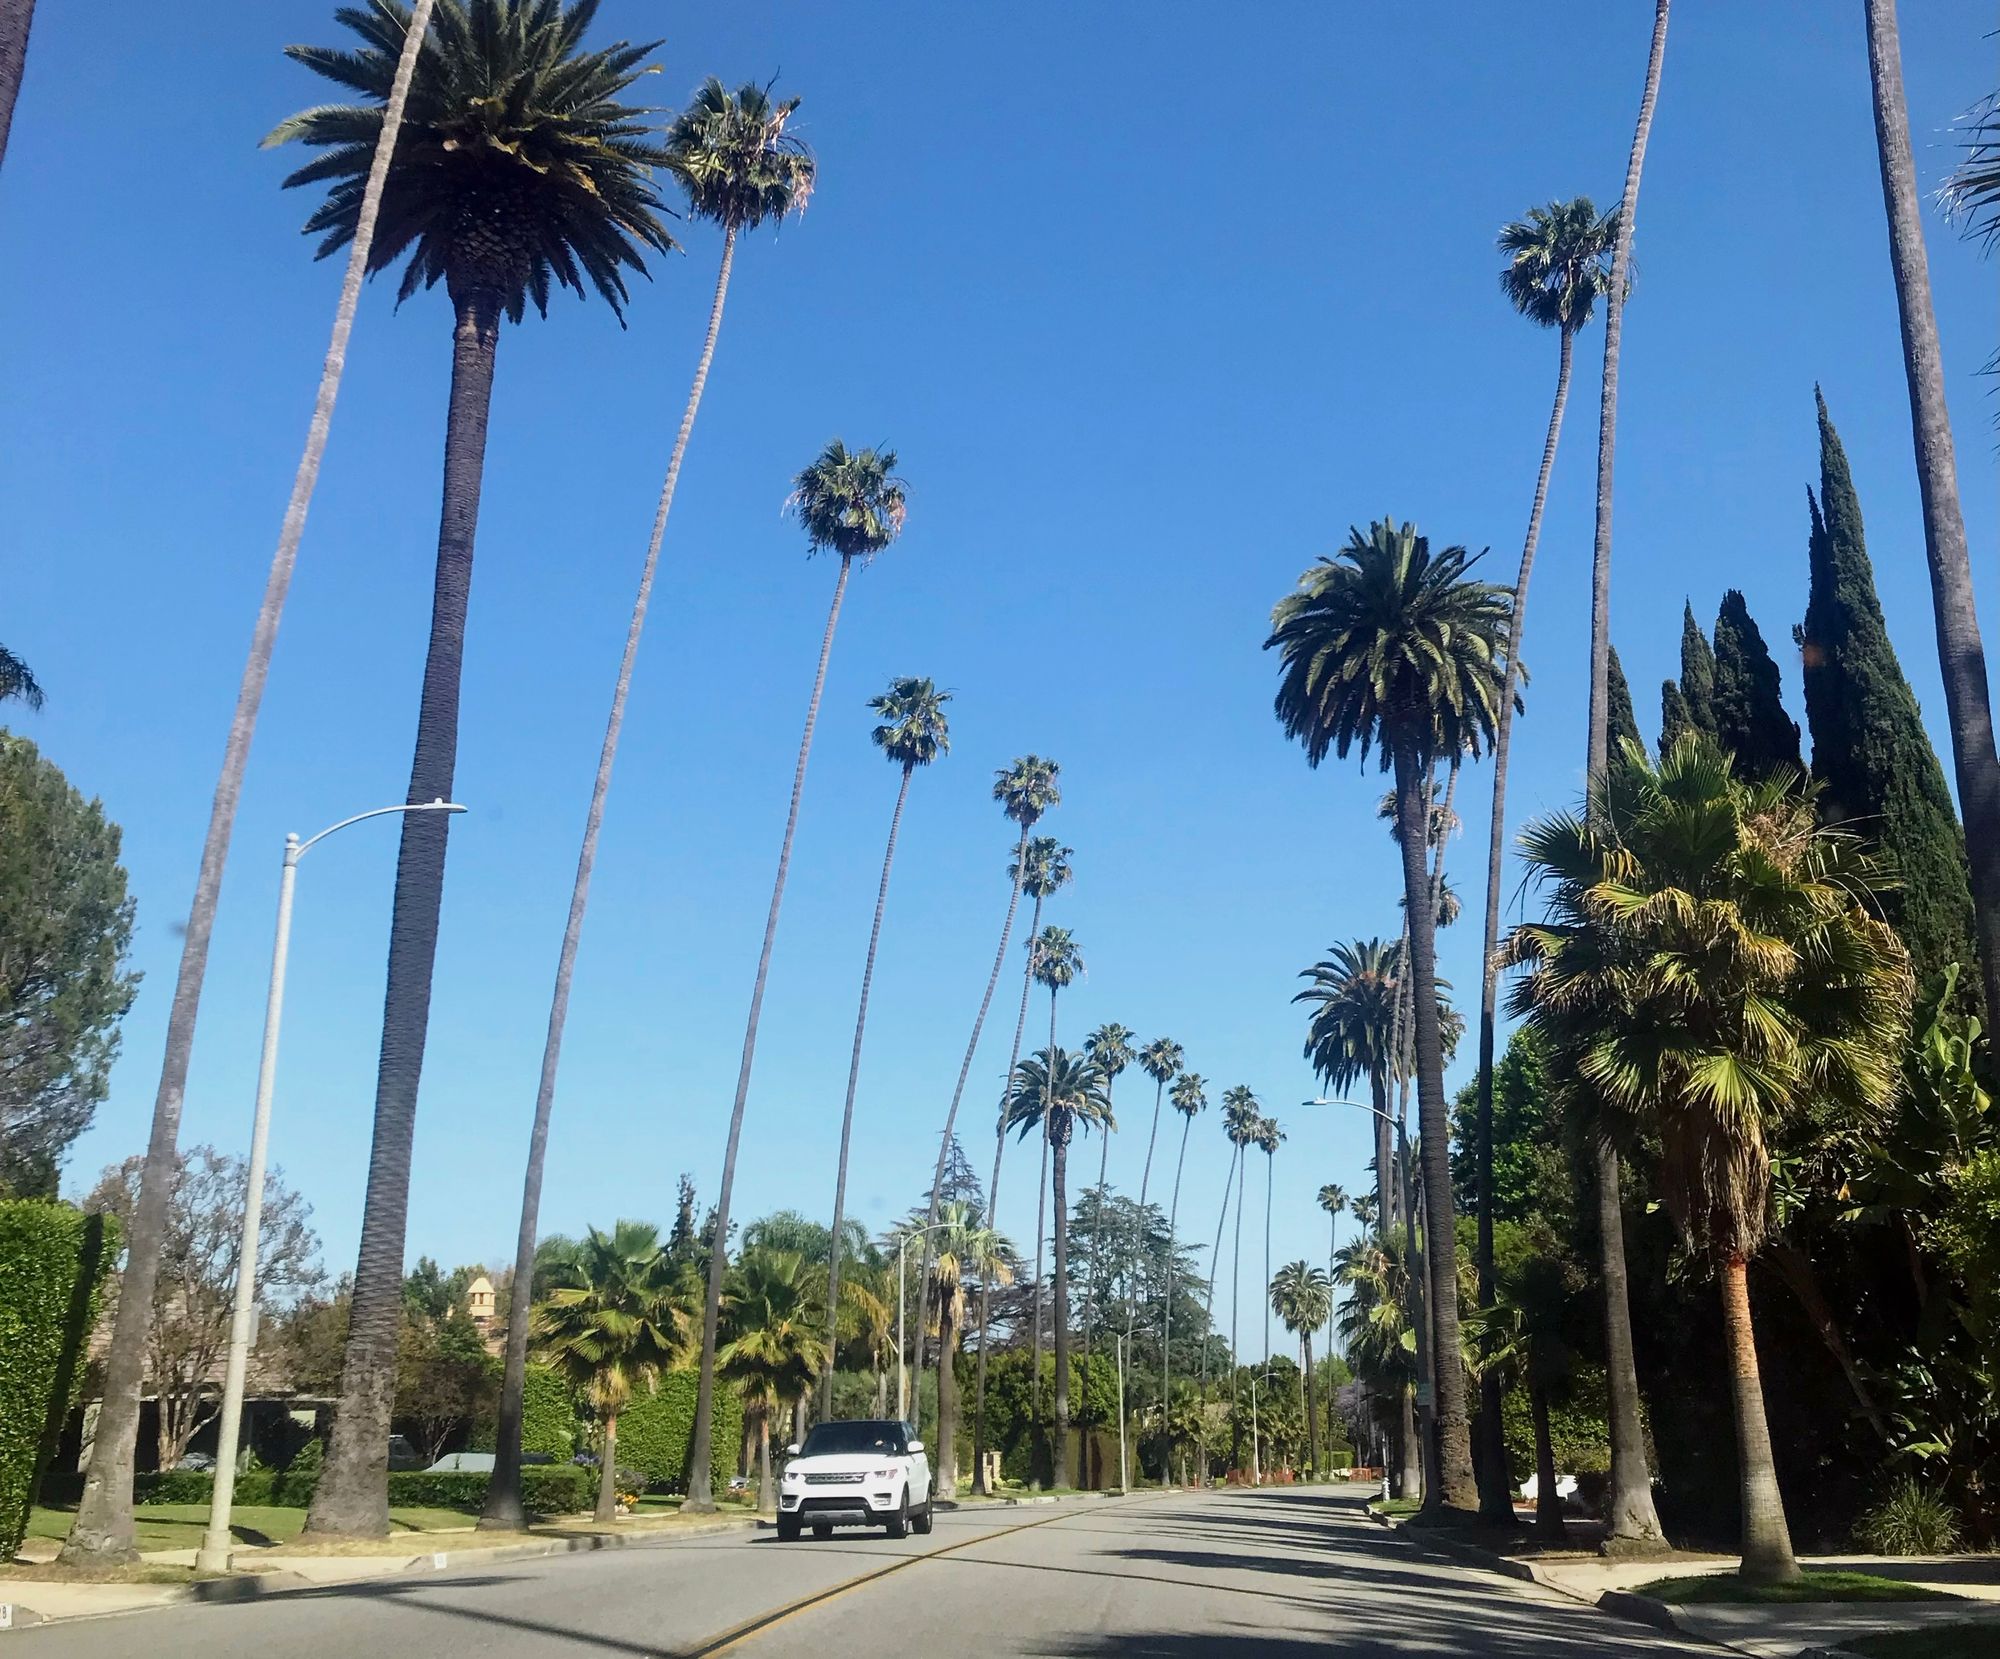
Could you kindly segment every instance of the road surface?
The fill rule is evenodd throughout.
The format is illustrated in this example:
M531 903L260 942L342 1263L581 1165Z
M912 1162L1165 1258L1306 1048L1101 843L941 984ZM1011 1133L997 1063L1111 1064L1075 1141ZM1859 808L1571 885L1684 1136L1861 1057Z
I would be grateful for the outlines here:
M540 1659L852 1659L1053 1656L1069 1659L1365 1659L1442 1654L1486 1659L1591 1659L1595 1656L1713 1654L1713 1648L1669 1638L1518 1582L1426 1556L1326 1490L1276 1489L941 1513L933 1535L896 1542L858 1532L782 1545L769 1533L724 1535L672 1545L547 1558L278 1596L242 1605L195 1605L24 1631L6 1639L19 1659Z

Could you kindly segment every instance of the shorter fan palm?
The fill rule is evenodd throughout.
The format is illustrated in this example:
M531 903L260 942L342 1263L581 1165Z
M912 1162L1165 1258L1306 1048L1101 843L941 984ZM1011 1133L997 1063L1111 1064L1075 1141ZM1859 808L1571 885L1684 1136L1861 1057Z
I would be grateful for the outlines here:
M958 1383L955 1362L966 1321L967 1286L1005 1287L1014 1281L1017 1255L1011 1242L985 1223L976 1205L958 1199L941 1205L930 1278L926 1288L926 1317L935 1330L938 1344L938 1430L937 1477L949 1495L955 1490L957 1475Z
M1269 1282L1269 1303L1282 1322L1300 1340L1303 1363L1302 1379L1310 1458L1314 1470L1320 1469L1318 1418L1312 1344L1313 1332L1330 1319L1332 1310L1331 1281L1327 1273L1300 1260L1281 1267Z
M734 1264L724 1300L724 1342L717 1352L717 1373L735 1387L757 1436L760 1478L760 1508L776 1510L770 1450L773 1423L786 1400L802 1395L827 1361L822 1329L823 1278L805 1258L790 1251L750 1248ZM707 1461L696 1455L693 1464Z

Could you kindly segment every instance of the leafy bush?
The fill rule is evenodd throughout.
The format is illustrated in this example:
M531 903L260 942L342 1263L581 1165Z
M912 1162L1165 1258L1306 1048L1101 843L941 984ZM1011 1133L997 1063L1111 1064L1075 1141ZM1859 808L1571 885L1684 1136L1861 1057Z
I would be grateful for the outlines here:
M619 1418L617 1453L621 1467L629 1466L643 1474L652 1486L674 1492L686 1492L698 1380L693 1370L664 1373L654 1393L637 1395ZM743 1430L742 1406L731 1391L718 1387L714 1398L711 1443L711 1480L716 1487L724 1489L735 1468Z
M324 1458L322 1443L315 1437L305 1441L286 1468L271 1480L271 1502L282 1506L299 1507L308 1505L314 1493L323 1468Z
M84 1346L96 1315L99 1289L117 1249L115 1225L63 1203L0 1200L0 1560L10 1559L22 1541L39 1478L80 1386Z
M530 1365L524 1370L522 1448L526 1453L541 1453L565 1462L574 1454L580 1413L577 1400L559 1374L547 1366Z
M1953 1552L1962 1541L1958 1513L1939 1491L1925 1486L1914 1476L1906 1476L1892 1486L1882 1500L1858 1517L1855 1535L1868 1550L1878 1554L1895 1556L1941 1554Z
M596 1471L572 1464L526 1466L521 1473L524 1504L529 1510L549 1514L571 1513L591 1507L595 1495Z

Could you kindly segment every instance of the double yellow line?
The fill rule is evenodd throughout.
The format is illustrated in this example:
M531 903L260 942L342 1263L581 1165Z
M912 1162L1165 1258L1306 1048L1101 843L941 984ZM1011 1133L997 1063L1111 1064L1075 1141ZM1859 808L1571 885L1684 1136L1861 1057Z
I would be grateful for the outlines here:
M900 1557L888 1564L749 1619L677 1655L677 1659L714 1659L800 1614L914 1566L1002 1538L1069 1518L1077 1512L1064 1506L1054 1514L993 1531L919 1554ZM1090 1511L1095 1514L1108 1505L1093 1504Z

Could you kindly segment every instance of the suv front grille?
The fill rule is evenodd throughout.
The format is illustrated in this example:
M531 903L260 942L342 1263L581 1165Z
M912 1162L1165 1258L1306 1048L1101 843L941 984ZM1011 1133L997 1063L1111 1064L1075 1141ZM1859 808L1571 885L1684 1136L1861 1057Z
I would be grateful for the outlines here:
M823 1485L838 1484L861 1484L866 1476L859 1472L807 1472L804 1477L807 1484Z

